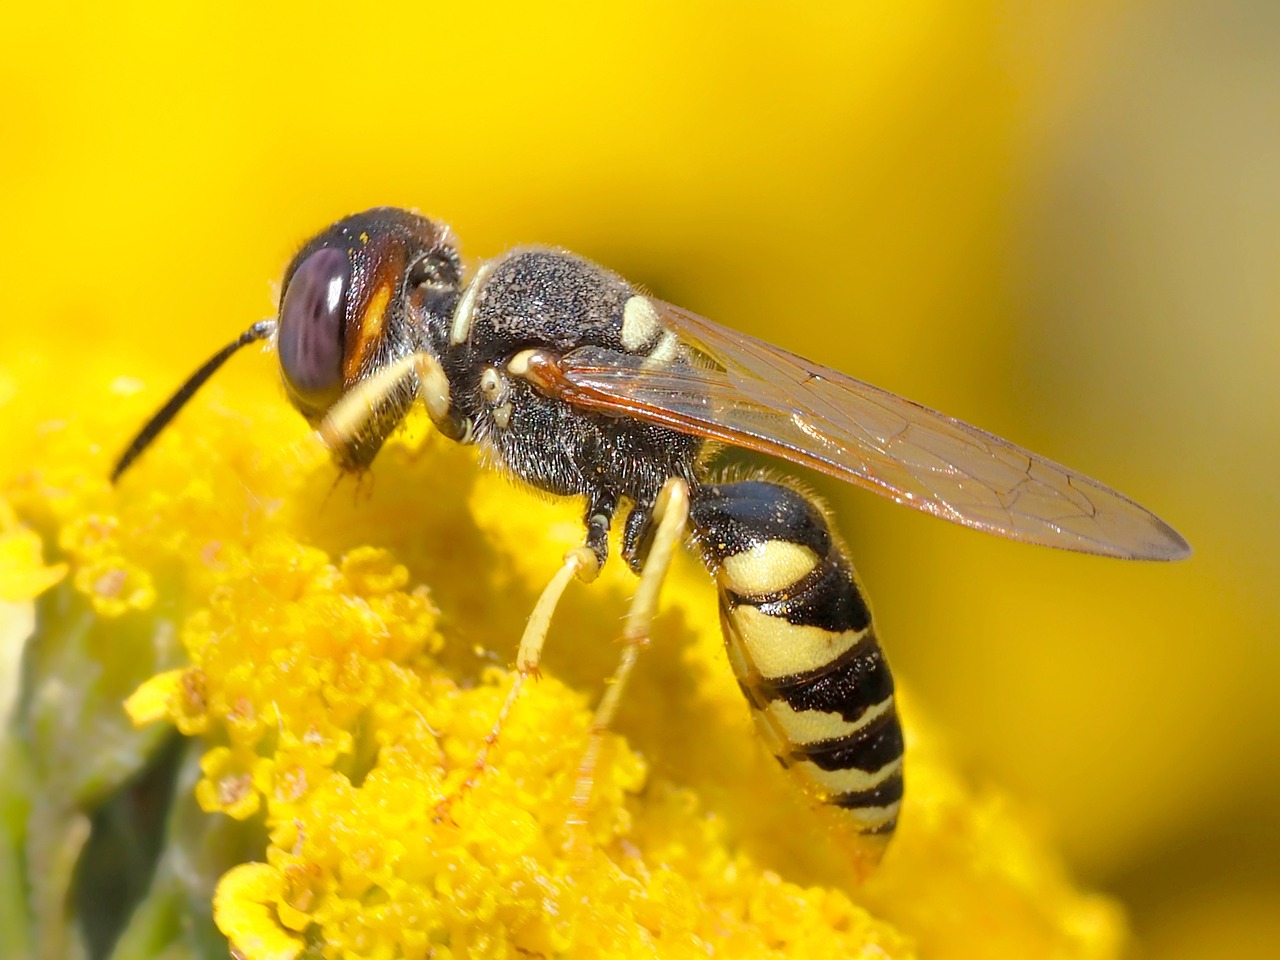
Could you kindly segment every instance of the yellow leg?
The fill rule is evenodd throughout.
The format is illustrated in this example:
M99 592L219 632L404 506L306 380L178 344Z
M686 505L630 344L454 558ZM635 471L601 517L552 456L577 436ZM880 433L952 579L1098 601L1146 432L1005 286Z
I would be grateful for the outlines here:
M499 738L502 726L517 699L528 677L537 675L542 651L554 612L569 582L575 577L589 584L599 573L599 562L594 551L582 545L565 553L564 562L540 596L523 632L517 652L515 677L490 731L485 737L468 776L455 793L442 799L437 805L435 815L437 820L447 818L450 807L477 784L487 765L488 756Z
M655 504L654 517L659 522L653 543L642 571L639 585L626 615L622 640L623 647L618 664L594 715L588 746L581 759L573 798L574 810L570 825L582 824L585 820L585 808L590 798L595 768L604 736L611 724L627 682L638 658L640 649L649 642L652 621L656 615L659 594L676 549L683 538L689 511L688 487L683 480L671 478L664 486Z
M317 432L323 443L331 450L336 450L362 431L380 403L416 370L412 356L386 366L373 375L361 381L350 389L331 407L318 427Z
M581 822L591 792L594 773L604 735L609 727L642 646L647 645L661 587L687 523L689 505L687 484L674 477L666 482L654 506L654 516L659 524L636 593L626 615L620 659L593 718L589 743L580 764L574 796L575 822ZM380 402L408 377L416 374L419 394L433 420L446 416L450 404L448 384L437 360L421 352L392 363L348 391L329 412L317 430L322 440L332 451L338 449L363 429ZM599 562L593 550L584 546L566 552L564 563L541 594L523 634L517 653L515 678L467 778L456 793L441 800L436 809L436 819L446 818L451 805L478 783L503 726L529 675L536 673L552 616L569 582L576 577L590 583L599 572Z

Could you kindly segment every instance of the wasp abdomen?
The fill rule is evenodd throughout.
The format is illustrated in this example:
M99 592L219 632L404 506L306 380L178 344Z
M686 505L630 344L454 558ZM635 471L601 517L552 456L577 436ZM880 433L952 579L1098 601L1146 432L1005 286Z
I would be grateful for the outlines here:
M850 563L833 537L821 510L799 492L771 482L751 481L698 488L691 503L691 520L707 564L718 579L722 625L730 660L760 729L777 757L821 801L847 810L858 832L886 837L895 829L902 793L902 735L894 704L893 681L874 632L871 614Z

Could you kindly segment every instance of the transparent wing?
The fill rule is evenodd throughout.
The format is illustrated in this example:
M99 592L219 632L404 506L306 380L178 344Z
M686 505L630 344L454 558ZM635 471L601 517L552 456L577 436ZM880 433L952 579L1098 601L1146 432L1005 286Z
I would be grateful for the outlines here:
M673 359L659 360L593 347L571 352L560 359L556 378L563 399L581 408L630 416L801 463L938 517L1004 537L1052 547L1123 558L1171 560L1188 555L1191 549L1179 534L1149 511L1104 485L977 428L667 304L653 300L665 330L674 334L681 345Z

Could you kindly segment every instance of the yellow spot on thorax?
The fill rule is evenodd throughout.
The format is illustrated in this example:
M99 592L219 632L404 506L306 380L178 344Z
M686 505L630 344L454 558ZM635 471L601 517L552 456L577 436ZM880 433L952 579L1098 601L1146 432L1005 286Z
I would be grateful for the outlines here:
M489 261L481 266L472 281L468 284L456 309L451 326L450 343L456 346L467 340L470 334L473 313L479 293L488 280L495 267L494 261Z
M631 351L636 351L652 341L661 330L661 324L655 309L647 297L635 294L625 303L620 336L624 348Z

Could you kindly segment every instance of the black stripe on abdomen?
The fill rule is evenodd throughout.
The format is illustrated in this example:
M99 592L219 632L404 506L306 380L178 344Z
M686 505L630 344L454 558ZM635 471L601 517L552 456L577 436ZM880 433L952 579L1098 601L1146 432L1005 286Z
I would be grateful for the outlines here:
M819 800L846 811L858 833L887 837L895 828L903 789L902 763L903 739L894 704L894 683L874 632L871 614L851 565L831 535L821 510L797 491L775 484L758 481L699 488L691 504L691 520L707 566L717 575L723 628L730 660L761 729L778 758Z
M869 630L864 638L837 660L811 671L772 679L759 678L753 685L764 699L784 699L793 709L834 713L851 722L859 719L867 709L882 702L892 695L894 688L892 677L874 633Z
M900 726L893 711L886 710L856 731L844 736L794 746L791 755L792 759L807 759L824 770L857 769L867 772L875 772L903 755L903 741Z
M862 630L871 624L871 613L861 592L857 586L848 561L836 550L824 557L809 575L789 589L755 596L745 596L726 589L726 595L731 607L749 603L768 615L781 618L794 625L819 626L830 631Z

